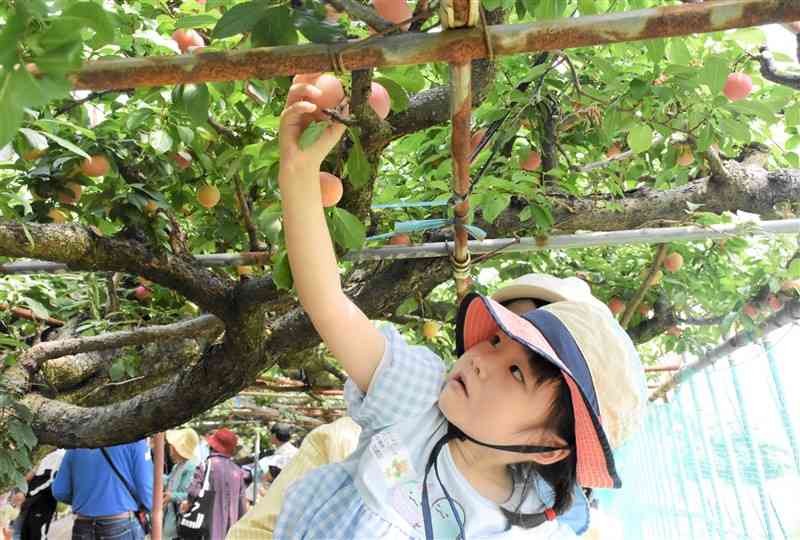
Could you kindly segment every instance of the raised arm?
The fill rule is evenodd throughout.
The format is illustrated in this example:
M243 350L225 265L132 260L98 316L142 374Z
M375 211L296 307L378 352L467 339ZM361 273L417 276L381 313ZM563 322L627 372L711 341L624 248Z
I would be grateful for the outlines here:
M309 99L320 95L320 90L311 85L295 85L290 89L286 107L281 117L280 140L281 157L279 179L283 208L283 223L292 274L300 301L322 339L360 389L365 392L382 357L385 345L384 338L359 308L343 293L336 259L322 204L319 175L321 162L340 138L345 128L337 123L328 128L316 143L302 151L297 144L308 117L318 109Z

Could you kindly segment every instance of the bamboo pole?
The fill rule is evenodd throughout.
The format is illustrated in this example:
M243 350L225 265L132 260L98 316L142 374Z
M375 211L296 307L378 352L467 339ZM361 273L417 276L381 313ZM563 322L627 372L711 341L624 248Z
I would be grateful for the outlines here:
M330 44L312 44L225 51L203 50L196 53L172 56L102 60L87 63L70 77L76 89L104 90L205 82L257 79L308 72L336 71L338 62L346 70L420 64L433 62L466 63L472 59L488 57L488 47L481 28L470 28L436 33L403 33L399 35ZM496 56L688 35L800 20L800 2L789 0L719 0L712 2L694 3L585 17L559 19L528 24L496 25L487 28L488 42Z
M154 470L153 483L152 522L152 528L150 538L153 540L161 540L162 536L163 512L163 477L165 457L164 438L164 433L160 432L153 436L154 446L154 455L153 464Z
M552 249L565 249L628 244L655 244L679 241L686 242L738 237L763 236L800 233L800 219L785 219L753 223L712 225L704 227L692 226L669 228L650 228L604 232L596 232L556 235L549 237L506 238L467 242L472 254L489 254L501 251L505 253L520 253ZM407 246L371 248L350 252L344 255L343 260L356 261L448 257L452 243L441 242ZM43 261L28 260L0 266L0 275L10 274L59 273L69 271L66 264ZM206 267L238 266L262 256L268 261L269 254L265 252L246 253L199 255L195 257L199 265Z
M470 287L470 257L468 245L468 233L466 227L469 214L470 168L470 156L471 103L471 63L469 57L463 61L451 62L449 68L451 131L451 151L453 164L452 185L454 200L454 239L455 243L451 258L458 302L468 294ZM466 1L440 0L440 19L445 30L474 26L478 18L479 3L475 1Z
M658 249L647 275L631 301L627 305L621 319L620 323L623 328L627 328L629 323L645 296L650 287L655 284L658 273L666 255L668 246L665 244L661 244Z

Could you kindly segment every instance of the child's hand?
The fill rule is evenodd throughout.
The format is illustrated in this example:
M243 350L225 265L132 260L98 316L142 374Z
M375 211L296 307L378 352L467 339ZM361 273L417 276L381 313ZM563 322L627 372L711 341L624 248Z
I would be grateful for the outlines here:
M290 89L287 99L286 106L281 116L279 137L281 161L283 166L298 164L318 169L324 159L341 137L345 129L344 125L332 120L331 124L315 142L303 150L299 146L300 136L311 121L326 116L320 114L317 106L310 100L321 97L322 93L317 87L307 84L295 84Z

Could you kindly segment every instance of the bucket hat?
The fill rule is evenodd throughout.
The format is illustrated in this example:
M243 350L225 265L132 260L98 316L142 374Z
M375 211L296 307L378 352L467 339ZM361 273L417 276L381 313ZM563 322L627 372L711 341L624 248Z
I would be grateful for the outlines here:
M512 300L528 298L538 300L542 300L549 303L563 301L582 301L592 303L607 310L605 305L592 295L589 285L584 281L576 277L559 278L548 274L536 273L529 273L515 279L505 286L498 290L490 297L497 302L502 303Z
M199 436L195 430L191 428L182 428L184 429L170 430L166 432L166 439L169 444L174 447L177 453L184 458L188 460L194 456L195 450L199 442Z
M238 442L238 436L227 428L220 428L206 439L212 449L227 456L231 456L235 453Z
M518 316L492 299L476 293L465 296L459 308L456 327L456 351L459 356L476 344L489 339L499 330L561 370L570 392L575 421L577 480L581 486L599 488L616 488L622 485L616 470L612 449L621 445L641 425L646 401L646 388L643 369L633 343L605 306L589 301L559 301Z

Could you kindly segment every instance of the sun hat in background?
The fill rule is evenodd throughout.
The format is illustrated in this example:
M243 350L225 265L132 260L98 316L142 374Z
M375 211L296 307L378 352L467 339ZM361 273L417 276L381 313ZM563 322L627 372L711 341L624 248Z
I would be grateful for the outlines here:
M184 458L188 460L192 458L199 443L200 437L194 429L190 428L181 428L183 429L170 430L166 432L166 439L169 444L174 447L177 453Z

